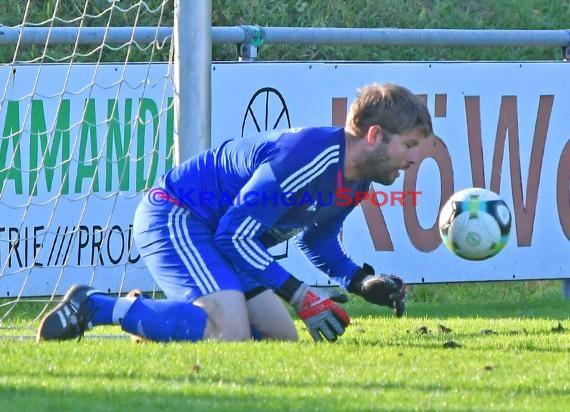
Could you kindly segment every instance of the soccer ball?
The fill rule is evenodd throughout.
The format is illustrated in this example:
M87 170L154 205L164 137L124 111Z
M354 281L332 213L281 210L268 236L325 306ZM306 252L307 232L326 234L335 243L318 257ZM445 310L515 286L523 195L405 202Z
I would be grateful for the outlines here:
M511 226L511 214L509 208L499 195L491 191L480 188L469 188L457 192L452 195L441 209L439 217L439 232L445 246L459 257L469 260L484 260L494 256L500 252L508 242Z

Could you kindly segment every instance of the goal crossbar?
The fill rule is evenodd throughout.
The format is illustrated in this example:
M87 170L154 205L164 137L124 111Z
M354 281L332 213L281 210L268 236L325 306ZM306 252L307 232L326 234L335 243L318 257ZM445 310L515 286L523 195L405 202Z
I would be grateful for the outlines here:
M422 46L524 46L570 47L570 30L565 29L553 30L501 30L479 29L409 29L387 28L319 28L297 27L264 27L244 25L242 26L225 26L212 27L212 43L240 43L247 42L252 32L262 33L263 43L329 44L334 45L368 45L372 44ZM49 44L80 44L123 43L134 40L138 43L163 42L169 40L173 34L173 27L30 27L0 27L0 44L15 44L19 42L25 44L45 45L49 40Z

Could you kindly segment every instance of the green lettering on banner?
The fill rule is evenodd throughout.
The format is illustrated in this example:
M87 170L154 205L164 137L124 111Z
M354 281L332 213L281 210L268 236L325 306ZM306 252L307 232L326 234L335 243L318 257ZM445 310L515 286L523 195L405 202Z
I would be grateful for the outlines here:
M40 99L29 101L30 112L29 145L23 145L29 161L22 169L22 137L25 132L21 124L20 101L5 101L4 123L0 143L0 194L9 185L13 194L35 196L42 191L55 192L61 195L72 193L97 192L101 189L110 192L114 190L127 191L131 190L142 191L152 187L159 173L170 170L174 164L174 117L173 98L169 97L165 112L160 112L157 102L150 98L139 98L139 108L134 108L134 98L107 100L107 114L106 121L98 123L96 98L84 100L84 108L76 139L72 135L72 104L75 100L61 99L55 117L52 117L50 103ZM105 173L104 189L99 181L100 173ZM105 170L99 168L104 155ZM105 139L99 139L100 133L105 133ZM102 125L107 126L105 131L100 130ZM165 129L165 136L160 133ZM136 170L133 177L133 166ZM27 185L24 189L24 179Z
M121 137L121 125L119 117L118 102L115 98L108 100L108 126L106 136L106 181L105 188L107 192L111 192L113 188L112 186L113 178L113 153L115 154L119 184L119 190L125 191L129 191L130 171L130 159L129 152L131 143L132 129L131 123L132 119L132 99L128 97L125 101L124 122L124 129Z
M174 161L174 109L173 98L168 98L167 119L166 139L165 160L165 172L169 170L173 167Z
M23 194L22 181L21 152L20 149L20 136L21 132L19 110L19 103L16 101L8 101L2 137L0 144L0 194L3 193L6 180L12 180L14 183L15 194ZM8 161L8 146L11 141L12 153Z
M61 168L62 184L60 191L61 194L69 194L69 168L71 163L70 140L70 134L71 126L70 122L71 104L69 99L63 99L61 102L58 110L53 140L59 145L59 141L63 139L61 160L62 164ZM55 162L57 156L53 157L49 156L44 163L47 164L51 164L52 158Z
M136 171L136 191L142 191L148 189L153 185L157 174L159 149L159 117L156 102L149 98L141 98L139 104L137 134L137 148ZM152 151L150 155L150 161L147 175L145 179L145 144L146 126L151 123L147 121L147 113L149 113L152 120Z
M92 185L86 189L90 192L99 192L98 171L98 157L97 134L96 118L95 99L88 99L85 105L85 109L81 126L79 152L78 157L77 172L74 191L77 193L82 193L83 179L92 178ZM91 158L86 159L86 151L88 142L90 145Z
M61 183L60 194L69 194L69 180L68 176L70 163L70 100L62 100L57 113L56 124L50 149L46 125L44 107L42 100L32 100L31 109L30 159L29 184L29 195L37 195L38 177L38 172L43 166L45 173L46 187L49 192L53 186L54 172L58 167L58 156L61 151ZM38 157L39 148L41 145L41 157Z

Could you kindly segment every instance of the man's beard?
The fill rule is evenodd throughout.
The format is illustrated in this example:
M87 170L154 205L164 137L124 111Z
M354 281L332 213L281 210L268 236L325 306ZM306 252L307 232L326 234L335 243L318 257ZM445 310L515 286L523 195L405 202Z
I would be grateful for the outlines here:
M384 185L390 185L396 180L391 177L393 170L388 168L390 162L388 157L386 154L384 148L373 154L370 154L360 168L360 173L359 174L365 178Z

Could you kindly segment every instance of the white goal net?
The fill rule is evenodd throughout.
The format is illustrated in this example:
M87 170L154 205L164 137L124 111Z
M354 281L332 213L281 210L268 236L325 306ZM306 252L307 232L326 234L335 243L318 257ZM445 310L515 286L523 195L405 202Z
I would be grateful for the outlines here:
M0 335L34 330L39 319L72 284L89 284L111 293L124 294L134 287L152 290L154 285L133 244L131 229L132 216L142 194L173 162L173 96L171 54L173 15L173 0L77 0L27 0L1 3L0 8L0 221Z

